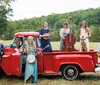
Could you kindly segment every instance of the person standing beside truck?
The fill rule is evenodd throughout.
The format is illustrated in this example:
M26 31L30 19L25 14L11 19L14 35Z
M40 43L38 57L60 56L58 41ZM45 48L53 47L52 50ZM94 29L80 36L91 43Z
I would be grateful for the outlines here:
M63 26L64 27L60 29L60 51L62 51L62 49L64 46L64 42L63 42L65 38L66 35L70 33L70 28L69 28L67 23L64 23Z
M4 55L4 45L0 43L0 60L2 60L2 56Z
M37 83L38 80L38 67L37 67L37 59L35 57L36 57L36 52L37 50L36 50L36 45L34 44L34 42L33 42L33 37L31 36L28 37L28 41L27 44L25 45L25 49L24 50L25 53L27 53L27 58L26 57L25 78L24 78L24 82L27 82L31 78L32 79L32 83ZM34 59L32 60L32 59ZM34 61L33 61L34 60Z
M89 28L89 26L88 28L85 20L83 20L82 23L80 30L80 51L82 51L82 46L84 44L85 45L86 43L86 51L89 51L89 37L91 36L91 32ZM84 47L83 46L83 48L84 48ZM83 44L82 44L82 43L83 43Z
M43 51L46 52L52 52L52 49L49 37L50 37L49 31L50 32L48 27L48 23L47 22L43 22L42 25L42 27L39 33L40 37L41 37L40 41L41 43L41 47L42 49L45 48ZM47 48L44 47L49 46Z

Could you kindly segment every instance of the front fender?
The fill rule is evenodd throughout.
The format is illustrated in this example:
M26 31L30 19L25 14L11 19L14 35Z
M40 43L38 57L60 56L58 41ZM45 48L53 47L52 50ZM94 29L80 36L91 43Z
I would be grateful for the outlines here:
M92 58L92 56L84 54L66 54L68 55L64 54L66 55L55 55L53 58L53 62L54 60L53 64L53 68L55 72L59 72L61 66L63 65L74 64L79 66L83 71L84 72L93 72L95 68Z

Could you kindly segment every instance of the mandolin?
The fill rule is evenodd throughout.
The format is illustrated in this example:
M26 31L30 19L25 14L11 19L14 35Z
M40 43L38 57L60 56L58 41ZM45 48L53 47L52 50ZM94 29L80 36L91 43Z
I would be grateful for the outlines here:
M48 32L50 33L44 33L43 36L44 39L47 40L55 33L51 32Z

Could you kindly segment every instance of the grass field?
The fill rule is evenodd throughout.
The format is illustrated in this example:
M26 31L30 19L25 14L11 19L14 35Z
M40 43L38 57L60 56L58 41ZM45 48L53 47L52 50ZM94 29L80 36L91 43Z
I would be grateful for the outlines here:
M100 43L96 42L91 42L90 45L90 49L98 50L98 48L100 44ZM54 49L60 49L60 43L58 42L53 42L51 43L53 48ZM75 45L75 48L78 49L79 49L80 45L80 43L78 41Z
M48 75L50 76L46 75L43 75L39 76L39 80L37 85L100 85L100 73L85 73L81 74L79 79L71 81L70 81L63 79L61 75ZM2 76L4 77L0 78L0 85L34 85L36 84L27 83L23 83L24 78L23 77L21 78L13 76ZM90 44L90 48L92 48L96 50L98 49L99 43L91 42ZM59 49L59 42L52 42L52 45L53 49ZM3 43L5 45L9 45L11 43L11 39L10 41L0 41L0 43ZM78 42L75 44L75 48L79 49L79 44Z

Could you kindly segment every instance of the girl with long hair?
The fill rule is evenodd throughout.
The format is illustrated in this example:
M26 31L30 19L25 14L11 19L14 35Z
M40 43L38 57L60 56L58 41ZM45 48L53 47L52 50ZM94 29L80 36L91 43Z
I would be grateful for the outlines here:
M38 79L38 75L37 64L37 59L35 59L35 62L30 63L26 61L25 73L25 77L24 82L26 82L31 78L32 79L32 83L37 83ZM36 50L37 52L36 47L33 41L33 37L31 36L29 36L28 39L27 44L25 46L24 52L27 53L27 58L29 54L30 55L34 55L35 58L36 56Z
M85 45L86 43L86 48L87 50L85 51L89 51L89 37L91 36L91 32L89 26L88 28L85 20L83 20L81 25L80 32L80 46L81 44L80 49L80 51L82 51L81 47L82 48L82 43L84 40Z

